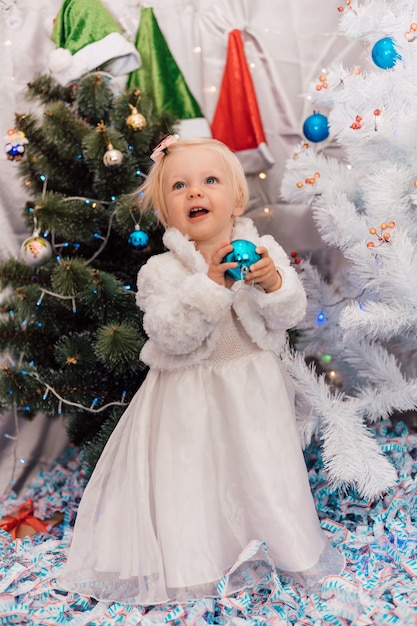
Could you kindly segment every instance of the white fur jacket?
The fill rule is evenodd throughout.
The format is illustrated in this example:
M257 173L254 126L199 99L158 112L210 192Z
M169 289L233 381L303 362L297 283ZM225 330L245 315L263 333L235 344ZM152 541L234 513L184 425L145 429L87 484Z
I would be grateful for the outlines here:
M286 330L294 326L305 316L306 296L302 285L284 250L270 235L260 236L251 219L240 217L235 220L232 239L247 239L257 245L266 247L282 278L282 287L273 293L266 293L258 286L251 286L237 280L230 289L213 282L207 275L208 265L191 240L174 228L167 229L162 240L169 251L150 258L138 273L137 303L144 313L143 325L149 339L141 351L141 359L152 368L170 370L200 363L212 353L217 343L221 326L219 322L232 306L249 337L261 348L279 354L286 343Z

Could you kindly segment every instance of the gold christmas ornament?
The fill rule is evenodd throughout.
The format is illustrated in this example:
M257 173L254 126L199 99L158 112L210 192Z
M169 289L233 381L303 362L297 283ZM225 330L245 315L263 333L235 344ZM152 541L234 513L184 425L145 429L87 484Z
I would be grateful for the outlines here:
M132 113L127 117L126 122L127 127L131 130L136 131L142 131L146 126L147 122L145 117L138 110L138 105L142 97L141 91L137 89L132 93L136 98L135 106L129 102L128 105Z
M131 109L131 114L127 117L126 121L126 125L130 130L137 131L141 131L145 128L147 123L146 118L137 110L138 109L130 104L129 105Z

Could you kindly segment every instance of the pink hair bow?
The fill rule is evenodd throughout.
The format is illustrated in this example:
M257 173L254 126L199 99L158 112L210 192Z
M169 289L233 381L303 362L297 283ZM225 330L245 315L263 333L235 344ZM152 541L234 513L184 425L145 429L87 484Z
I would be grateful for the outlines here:
M166 155L168 151L168 147L173 144L176 143L179 138L179 135L175 134L173 135L169 135L162 140L155 148L149 158L155 163L164 155Z

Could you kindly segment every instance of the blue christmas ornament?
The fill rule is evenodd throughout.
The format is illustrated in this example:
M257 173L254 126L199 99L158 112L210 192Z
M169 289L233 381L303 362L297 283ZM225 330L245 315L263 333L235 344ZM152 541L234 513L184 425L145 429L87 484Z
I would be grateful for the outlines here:
M19 161L23 158L25 151L25 145L29 142L22 131L17 131L14 129L8 129L6 137L7 142L4 149L8 160L15 161Z
M7 143L5 146L5 151L8 159L10 160L14 160L18 161L21 160L24 154L25 150L24 146L19 144L15 144Z
M327 117L319 113L315 113L306 118L303 127L303 132L306 138L310 141L315 142L319 142L325 140L329 135L329 128L328 121Z
M401 59L401 55L397 51L395 47L393 39L390 37L386 37L377 41L374 45L372 49L372 59L375 64L379 67L383 69L389 69L393 67L396 63L398 59Z
M149 243L149 238L148 234L144 231L137 225L134 231L129 234L128 241L129 246L135 250L141 250L147 247Z
M238 262L238 267L227 270L226 274L237 280L243 280L249 271L249 267L262 257L256 253L256 245L249 241L240 239L230 242L234 249L222 259L222 262Z

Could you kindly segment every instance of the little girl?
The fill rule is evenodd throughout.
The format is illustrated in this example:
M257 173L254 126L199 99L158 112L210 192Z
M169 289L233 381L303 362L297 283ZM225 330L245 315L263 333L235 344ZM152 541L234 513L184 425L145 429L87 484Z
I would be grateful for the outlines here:
M326 541L315 510L295 421L291 385L281 365L280 354L286 344L286 332L304 317L306 302L304 290L284 251L271 236L260 236L251 220L242 216L248 197L247 183L238 159L224 144L212 139L179 140L171 135L152 153L153 167L142 189L145 209L156 208L165 227L164 242L168 251L153 257L139 270L137 301L144 313L144 327L149 338L140 355L151 370L111 436L87 486L79 508L71 549L62 580L64 588L102 600L145 605L219 595L217 587L223 576L230 570L228 593L234 592L248 584L235 564L251 540L263 540L278 571L291 574L298 580L317 580L327 574L340 574L344 558ZM242 280L234 280L225 273L238 263L221 262L232 249L231 240L244 239L253 242L260 257Z

